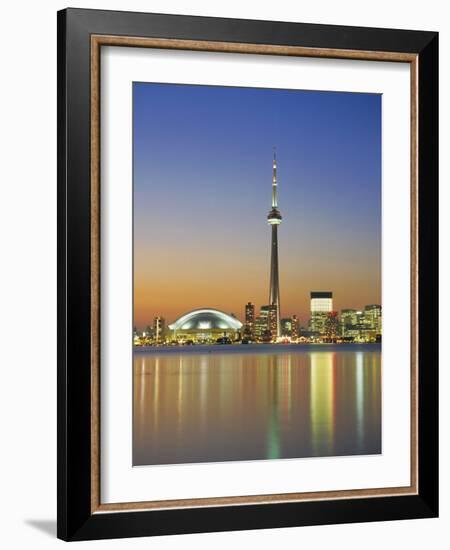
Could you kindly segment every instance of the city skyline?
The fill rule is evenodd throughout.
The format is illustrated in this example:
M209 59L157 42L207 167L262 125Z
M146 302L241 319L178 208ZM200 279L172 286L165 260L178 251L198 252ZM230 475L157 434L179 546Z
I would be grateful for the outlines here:
M302 324L296 315L288 318L281 318L280 330L278 334L276 323L276 307L272 305L261 305L259 311L252 302L245 303L245 314L242 322L238 317L210 308L203 308L191 311L183 315L172 323L166 323L165 319L158 316L143 331L135 328L133 336L134 346L143 347L157 345L236 344L277 344L332 343L336 344L355 343L381 343L382 335L382 307L378 304L367 304L361 309L343 309L339 312L333 309L333 299L332 292L312 291L310 295L310 317L306 326Z
M231 311L217 310L234 317L245 325L247 318L248 306L251 306L253 310L253 317L259 315L262 309L269 307L268 303L255 304L250 301L242 305L239 315ZM169 326L170 324L186 315L190 315L198 311L206 309L201 307L184 312L176 319L168 319L162 315L156 314L147 321L144 325L140 326L135 325L134 329L140 332L144 331L157 321L162 321ZM339 309L332 307L323 311L337 314L341 318L350 312L363 313L367 308L376 307L382 309L381 303L372 303L370 304L359 305L359 307L343 307ZM310 324L314 317L311 305L310 310L304 318L295 313L291 315L281 316L280 321L294 318L298 321L299 327L307 328ZM310 291L308 301L311 302L313 294L334 294L330 291ZM208 309L218 309L216 308L205 308Z
M305 318L309 311L307 294L310 289L336 288L335 309L358 308L363 304L381 303L381 96L366 94L273 90L134 83L134 274L134 325L145 326L157 315L172 320L191 310L203 307L214 308L242 316L241 310L248 301L261 305L268 304L270 251L266 217L271 177L271 153L276 143L278 159L282 158L279 176L284 215L287 221L281 229L279 249L281 304L280 316ZM261 132L265 123L268 132Z

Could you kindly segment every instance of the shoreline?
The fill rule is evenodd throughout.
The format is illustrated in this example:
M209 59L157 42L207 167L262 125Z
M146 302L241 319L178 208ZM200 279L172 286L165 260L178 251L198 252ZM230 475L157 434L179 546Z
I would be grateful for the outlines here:
M382 343L311 343L283 344L230 344L226 345L222 344L173 346L139 346L133 347L133 354L167 354L172 353L176 354L195 353L201 354L222 353L262 353L288 353L298 351L351 351L366 350L381 351Z

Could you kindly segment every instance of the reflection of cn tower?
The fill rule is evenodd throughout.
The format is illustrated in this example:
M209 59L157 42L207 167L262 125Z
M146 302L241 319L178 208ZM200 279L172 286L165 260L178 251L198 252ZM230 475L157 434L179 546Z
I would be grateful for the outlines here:
M268 222L271 226L271 261L270 282L269 305L276 306L276 333L277 337L281 337L280 314L279 272L278 263L278 225L281 223L282 217L278 208L277 197L277 168L276 155L274 150L273 165L272 192L272 208L268 215Z

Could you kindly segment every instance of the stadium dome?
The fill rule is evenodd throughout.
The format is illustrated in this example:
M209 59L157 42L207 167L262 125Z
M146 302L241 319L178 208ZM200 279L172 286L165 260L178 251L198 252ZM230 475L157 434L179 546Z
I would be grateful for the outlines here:
M187 313L178 318L175 322L169 325L169 329L176 331L185 331L189 332L194 331L236 331L242 329L242 323L234 317L219 310L208 308L203 309L198 309Z

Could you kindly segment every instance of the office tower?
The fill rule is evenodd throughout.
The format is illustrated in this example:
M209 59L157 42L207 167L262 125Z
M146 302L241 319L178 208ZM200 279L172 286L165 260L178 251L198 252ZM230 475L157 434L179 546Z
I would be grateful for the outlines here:
M338 334L339 328L339 324L338 315L336 311L333 311L326 313L326 316L324 329L326 339L330 342L336 341Z
M380 335L382 332L382 311L381 306L376 304L366 305L364 309L364 318L366 327L370 330L375 332L375 334Z
M347 337L352 336L358 321L356 309L342 309L341 312L341 321L340 319L341 334L343 337Z
M281 327L278 316L279 311L278 310L277 305L273 304L268 306L268 330L270 334L270 341L276 341L281 334Z
M299 336L299 323L298 319L296 315L293 315L291 319L291 339L293 340L297 340Z
M327 317L327 314L333 311L333 305L332 292L328 291L312 291L310 294L310 309L311 313L310 326L311 331L316 332L322 335L325 334L325 325Z
M248 302L245 307L245 313L244 336L246 338L253 339L254 335L255 315L255 307L253 303Z
M285 337L291 337L292 333L292 318L284 318L280 320L281 326L281 335Z
M156 344L161 342L164 341L165 333L165 319L161 317L158 316L154 318L153 323L153 332Z

